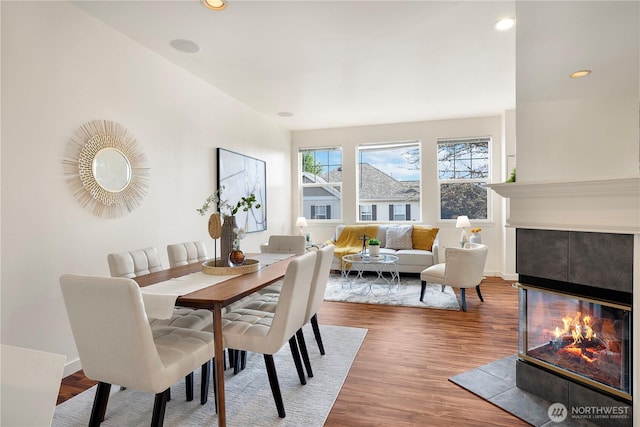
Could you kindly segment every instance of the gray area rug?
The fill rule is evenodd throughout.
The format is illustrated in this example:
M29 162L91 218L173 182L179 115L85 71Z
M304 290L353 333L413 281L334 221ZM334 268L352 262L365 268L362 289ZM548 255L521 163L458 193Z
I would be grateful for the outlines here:
M234 376L231 369L226 370L225 385L228 426L322 426L332 407L366 334L366 329L332 326L320 324L326 354L321 356L309 325L305 326L304 332L314 374L304 386L300 384L288 344L283 347L274 357L287 418L279 419L269 385L263 355L249 352L246 369ZM164 425L168 427L179 426L217 426L217 417L215 413L213 388L211 386L207 405L200 405L200 375L197 369L194 381L194 399L191 403L185 400L184 380L171 388L172 400L167 403ZM112 386L106 417L101 426L146 426L150 424L154 398L152 394ZM52 426L87 426L89 419L96 386L56 407Z
M368 273L361 279L355 279L347 281L343 280L340 274L331 273L325 294L325 301L337 301L402 306L452 310L460 311L460 307L453 289L447 286L442 293L440 285L427 284L424 301L420 301L420 294L421 282L418 276L401 275L399 285L393 285L377 278L376 274Z

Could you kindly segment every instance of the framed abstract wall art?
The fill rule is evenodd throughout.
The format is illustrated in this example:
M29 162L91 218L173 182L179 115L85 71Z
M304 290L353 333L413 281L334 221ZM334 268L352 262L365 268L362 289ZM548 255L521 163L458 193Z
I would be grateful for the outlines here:
M256 200L255 204L260 204L260 208L254 207L245 213L241 208L236 214L236 222L239 227L247 227L245 231L250 232L263 231L267 229L266 185L266 162L258 159L221 148L217 148L217 175L219 194L220 199L234 205L243 197L247 197L254 193Z

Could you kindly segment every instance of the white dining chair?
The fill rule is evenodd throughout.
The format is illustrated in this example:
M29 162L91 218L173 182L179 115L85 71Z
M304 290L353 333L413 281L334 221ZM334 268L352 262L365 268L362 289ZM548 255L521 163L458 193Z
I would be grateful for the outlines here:
M142 296L138 285L133 279L88 276L65 274L59 278L64 301L83 370L88 378L99 382L89 422L89 426L98 426L105 418L111 384L118 384L125 387L155 394L151 426L162 426L170 387L181 378L190 375L199 365L208 372L214 355L213 333L177 327L165 327L152 331L145 311Z
M112 277L131 278L159 271L163 269L156 247L147 248L108 254L107 258L110 271ZM213 317L211 311L204 309L196 309L180 307L176 307L169 319L149 319L150 324L153 331L169 326L209 332L213 331ZM187 378L186 391L188 402L193 399L192 375ZM201 404L206 404L208 391L204 384L206 379L203 372L203 380L201 386Z
M334 252L334 245L329 245L316 251L317 256L312 277L309 296L303 326L310 322L312 327L313 333L321 355L325 355L325 350L321 335L317 318L317 313L324 300L329 275ZM271 312L275 312L280 296L280 292L274 292L261 295L249 301L245 304L244 308ZM300 328L296 333L302 357L309 377L313 377L313 373L310 362L302 328Z
M190 242L171 244L167 246L167 253L170 267L174 267L186 265L197 262L205 262L208 258L207 250L203 241L193 241L195 242Z
M241 308L235 309L225 314L222 319L224 342L227 347L242 351L249 351L263 354L271 388L279 417L285 418L285 411L274 362L273 355L288 341L301 384L306 384L305 376L300 357L296 339L296 331L303 326L316 257L316 252L310 252L291 261L288 266L284 277L278 305L273 313L264 311Z

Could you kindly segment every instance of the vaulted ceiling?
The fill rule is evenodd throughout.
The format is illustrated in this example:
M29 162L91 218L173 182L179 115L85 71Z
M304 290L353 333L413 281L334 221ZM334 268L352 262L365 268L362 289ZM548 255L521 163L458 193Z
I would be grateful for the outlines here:
M493 115L515 107L515 31L498 32L492 25L501 18L515 15L513 1L258 1L229 0L226 10L218 12L205 9L198 0L168 1L141 1L84 1L72 2L78 7L139 43L291 130L337 127ZM190 40L199 46L197 53L183 53L171 47L170 40ZM282 112L293 113L291 117L280 117Z

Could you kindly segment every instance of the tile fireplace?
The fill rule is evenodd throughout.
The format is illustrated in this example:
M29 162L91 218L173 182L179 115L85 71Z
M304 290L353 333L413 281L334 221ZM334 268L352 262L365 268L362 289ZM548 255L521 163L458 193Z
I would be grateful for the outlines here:
M519 280L519 360L516 366L516 380L517 386L554 402L562 403L567 407L624 407L627 414L632 414L633 368L633 281L634 235L627 234L548 230L517 228L516 233L516 264ZM613 425L603 421L600 425ZM631 423L630 415L626 420Z

